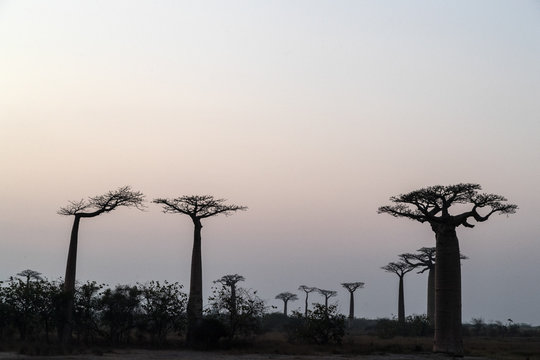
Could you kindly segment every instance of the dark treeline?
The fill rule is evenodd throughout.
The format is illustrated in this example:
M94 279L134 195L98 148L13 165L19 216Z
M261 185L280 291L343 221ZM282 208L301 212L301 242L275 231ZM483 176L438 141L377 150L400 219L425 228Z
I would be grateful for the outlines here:
M288 316L266 305L254 290L246 289L236 285L244 277L236 275L227 275L216 281L204 312L200 334L195 334L202 339L199 348L209 348L250 343L256 335L267 332L277 332L285 334L289 343L328 344L341 344L345 335L373 335L385 339L397 336L432 336L434 328L426 315L407 316L403 322L392 319L379 319L375 320L348 318L338 312L337 304L329 304L326 297L324 303L313 303L312 309L295 310ZM187 295L179 283L152 281L143 284L107 286L90 281L75 287L73 323L73 344L80 347L99 346L148 346L181 345L185 343L187 320ZM63 306L65 294L61 281L50 281L41 277L37 271L26 270L0 284L0 346L4 347L10 344L37 344L42 347L38 354L64 351L55 348L63 319ZM509 319L507 324L497 323L486 323L481 319L473 319L472 324L464 324L463 333L469 336L538 336L538 329L522 324L515 324ZM52 347L46 352L42 344L48 344Z

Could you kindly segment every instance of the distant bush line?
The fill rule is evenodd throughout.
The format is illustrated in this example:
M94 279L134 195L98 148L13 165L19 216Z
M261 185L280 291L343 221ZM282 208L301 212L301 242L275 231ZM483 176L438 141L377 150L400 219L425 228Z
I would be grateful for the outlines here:
M270 332L284 333L289 343L328 344L340 345L345 335L372 335L387 339L398 336L425 337L433 335L433 329L425 315L408 316L403 324L394 319L347 319L338 313L335 305L314 304L313 309L306 312L295 312L290 316L275 312L258 297L255 291L239 288L235 290L233 312L230 288L226 286L217 286L210 297L203 321L198 328L202 335L199 348L210 348L249 343L257 335ZM118 285L112 288L93 282L78 284L76 288L73 326L75 346L85 347L96 346L182 346L185 337L187 297L181 284L165 282L151 281L143 284L129 285ZM62 305L65 300L61 282L44 280L35 273L26 272L27 278L13 277L0 284L0 347L5 348L12 344L55 344L62 322ZM469 324L463 324L464 336L496 337L515 336L540 336L539 328L523 324L514 324L510 319L506 325L500 322L487 323L480 319L475 319Z

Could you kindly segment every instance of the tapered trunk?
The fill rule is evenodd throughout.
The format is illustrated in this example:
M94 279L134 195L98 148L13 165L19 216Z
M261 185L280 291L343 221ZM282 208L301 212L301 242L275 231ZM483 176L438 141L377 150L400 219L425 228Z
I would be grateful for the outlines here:
M435 271L434 266L433 266L429 268L428 277L427 300L427 315L428 321L432 324L434 324L435 302Z
M202 293L202 269L201 246L201 233L202 225L200 219L193 219L194 225L194 239L191 263L190 294L189 295L187 309L187 326L186 341L188 345L194 345L197 340L195 336L196 329L202 321L202 306L203 302Z
M398 305L398 322L400 323L404 323L405 321L405 314L404 295L404 291L403 282L404 276L402 275L403 276L399 276L399 284Z
M435 328L434 351L450 354L456 356L463 356L462 328L461 313L461 279L460 256L458 239L456 234L455 227L449 226L439 226L434 230L436 234L436 254L435 277Z
M78 233L80 221L80 216L75 215L71 233L66 269L64 281L64 294L65 292L63 311L63 316L60 333L61 343L66 344L71 341L73 325L73 318L74 296L75 289L76 269L78 238Z
M237 304L236 297L236 287L234 283L232 286L231 284L231 315L234 317L236 317L237 313L237 307L236 302Z
M350 302L349 315L349 319L352 320L354 319L354 292L352 291L350 291Z
M288 300L283 300L284 302L284 315L287 316L287 306Z

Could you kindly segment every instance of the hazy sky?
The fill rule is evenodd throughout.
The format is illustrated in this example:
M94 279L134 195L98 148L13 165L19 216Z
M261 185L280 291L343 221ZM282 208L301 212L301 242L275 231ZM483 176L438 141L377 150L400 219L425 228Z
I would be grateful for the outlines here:
M214 279L234 272L247 277L244 286L259 290L259 296L280 307L274 296L281 291L295 291L301 284L339 291L338 303L343 313L348 311L348 297L340 282L364 281L367 287L356 292L356 316L387 317L397 313L397 277L379 269L399 254L434 245L434 235L427 225L376 213L378 206L388 204L388 197L429 185L474 182L520 206L515 216L497 216L473 229L458 229L462 252L470 258L463 263L463 317L540 324L540 238L540 190L540 2L534 1L210 1L0 1L0 280L30 267L53 280L63 276L72 219L55 214L67 201L97 195L127 184L146 193L147 199L209 193L249 207L249 211L226 217L207 219L202 225L205 298ZM149 205L146 212L123 209L81 222L77 276L80 281L95 280L113 285L158 280L178 281L188 287L193 228L188 217L161 213L158 205ZM427 274L405 277L406 314L425 312ZM288 307L302 307L302 300Z

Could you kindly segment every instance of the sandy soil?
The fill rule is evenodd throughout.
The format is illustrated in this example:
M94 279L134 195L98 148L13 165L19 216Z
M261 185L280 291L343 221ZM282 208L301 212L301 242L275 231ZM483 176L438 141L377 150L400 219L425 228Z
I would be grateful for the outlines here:
M138 350L119 350L101 355L92 355L88 354L82 355L52 356L26 356L13 353L0 352L0 360L7 360L36 359L59 360L165 360L271 360L346 360L350 359L365 360L393 360L438 359L440 360L451 359L444 356L431 354L419 355L386 354L382 355L285 355L263 354L231 354L216 352L211 352L181 351L180 350L174 351L166 350L160 351ZM465 357L464 360L485 360L485 358L471 357Z

